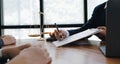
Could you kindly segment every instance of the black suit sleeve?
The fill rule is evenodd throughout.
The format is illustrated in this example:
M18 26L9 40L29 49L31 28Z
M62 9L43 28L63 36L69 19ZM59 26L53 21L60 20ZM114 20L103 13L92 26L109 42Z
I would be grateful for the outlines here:
M1 58L0 56L0 64L5 64L7 61L7 59L3 57ZM3 41L4 40L0 39L0 48L4 45Z
M90 18L86 24L85 24L80 28L73 30L68 30L69 34L72 35L79 32L83 31L87 29L93 28L97 28L99 26L104 26L105 24L105 11L104 13L105 10L104 9L105 3L102 4L96 7L95 8L92 15L91 20Z
M4 45L3 41L4 40L0 39L0 48Z
M0 64L4 64L8 61L7 60L6 58L0 58Z

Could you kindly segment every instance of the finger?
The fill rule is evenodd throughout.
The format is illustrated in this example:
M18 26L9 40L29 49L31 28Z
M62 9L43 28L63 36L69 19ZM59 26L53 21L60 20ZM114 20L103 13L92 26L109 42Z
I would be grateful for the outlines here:
M57 40L60 40L60 33L56 30L55 29L55 33L54 33Z
M21 50L22 50L31 46L31 44L27 44L23 45L17 47Z
M59 31L57 30L54 31L54 32L59 35Z
M56 29L54 32L55 36L59 36L59 33Z
M105 26L102 26L98 27L98 29L106 29L106 27Z
M47 64L51 64L52 60L53 59L49 57Z
M101 30L105 30L105 28L98 28Z

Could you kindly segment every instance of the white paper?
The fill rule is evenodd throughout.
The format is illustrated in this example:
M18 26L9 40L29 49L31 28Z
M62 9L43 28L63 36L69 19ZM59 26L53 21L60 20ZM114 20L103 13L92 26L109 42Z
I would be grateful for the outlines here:
M84 31L78 33L70 36L66 38L61 41L54 41L53 44L58 47L72 42L77 40L82 39L91 35L98 34L96 33L100 32L100 30L95 28L91 28L93 29L88 29Z

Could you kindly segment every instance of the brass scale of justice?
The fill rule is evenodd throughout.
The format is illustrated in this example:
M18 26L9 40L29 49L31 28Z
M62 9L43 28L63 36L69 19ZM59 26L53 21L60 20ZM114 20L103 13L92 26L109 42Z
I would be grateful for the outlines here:
M40 36L43 34L49 34L53 32L42 32L41 30L43 29L44 25L40 25L40 34L28 34L29 37L40 37L40 39L38 40L43 41L44 39L44 38ZM38 13L44 15L44 13L42 12ZM49 27L51 26L47 26L45 27ZM31 26L30 25L30 27L31 27Z

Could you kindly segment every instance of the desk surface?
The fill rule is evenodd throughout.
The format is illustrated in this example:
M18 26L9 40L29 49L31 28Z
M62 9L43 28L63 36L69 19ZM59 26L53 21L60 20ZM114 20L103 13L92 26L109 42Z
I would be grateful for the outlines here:
M50 42L46 42L48 43L48 48L50 55L52 58L52 63L50 64L120 64L120 59L114 58L108 58L103 55L100 51L98 47L99 46L99 42L97 41L86 40L82 41L79 41L79 43L87 43L83 45L84 44L75 45L75 44L72 46L70 45L57 48L51 43ZM33 44L37 43L41 43L42 42L42 43L45 41L40 41L31 39L32 40L19 40L17 41L17 45L21 44L20 45L25 43L28 42ZM32 58L27 59L30 61L31 61L34 59ZM25 60L23 59L24 60L19 60L21 61Z

